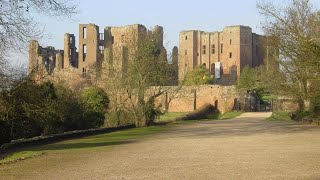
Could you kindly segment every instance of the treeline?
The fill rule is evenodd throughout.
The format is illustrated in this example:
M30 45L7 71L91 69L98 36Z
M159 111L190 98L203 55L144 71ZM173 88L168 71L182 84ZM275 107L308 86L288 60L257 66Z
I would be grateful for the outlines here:
M78 130L101 127L105 121L105 116L109 103L109 99L106 93L101 89L94 87L84 89L78 92L66 88L61 85L50 82L39 84L28 78L21 80L15 80L9 88L1 90L0 95L0 145L14 139L27 138L42 135L54 134L74 130Z
M298 120L306 117L319 118L320 114L320 68L319 64L320 50L320 40L319 42L320 33L319 29L320 25L320 10L312 1L306 0L289 0L285 3L277 3L270 1L262 1L258 2L257 7L259 12L264 18L262 29L265 33L264 43L266 51L265 64L257 68L253 69L246 67L241 71L241 76L238 83L238 87L258 93L270 93L274 95L289 97L297 102L299 108L298 112L293 113Z

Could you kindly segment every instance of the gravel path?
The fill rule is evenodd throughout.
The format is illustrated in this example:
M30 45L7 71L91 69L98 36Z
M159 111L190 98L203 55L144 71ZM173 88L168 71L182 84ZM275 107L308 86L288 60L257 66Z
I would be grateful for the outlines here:
M216 121L205 121L178 126L168 132L159 134L138 142L118 145L107 151L99 151L87 153L61 155L50 154L3 166L0 166L0 179L96 179L224 179L320 179L320 128L309 125L301 125L294 122L276 121L263 121L266 117L270 116L270 113L246 113L235 119Z

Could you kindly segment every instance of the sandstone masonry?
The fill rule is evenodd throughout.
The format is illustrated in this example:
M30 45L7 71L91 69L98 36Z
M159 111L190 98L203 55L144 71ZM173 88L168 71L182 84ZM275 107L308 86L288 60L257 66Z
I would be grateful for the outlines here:
M131 25L120 27L105 27L101 33L98 25L92 24L79 24L78 51L76 45L76 38L74 34L66 33L64 37L64 50L57 50L53 47L48 47L44 48L40 46L38 42L34 40L30 41L29 46L29 73L35 74L36 79L53 79L58 76L79 76L85 76L89 71L93 70L102 65L102 61L117 64L125 71L128 63L131 59L137 49L139 42L148 35L153 35L162 55L166 57L167 53L163 45L163 27L159 26L155 26L152 30L148 30L145 26L138 24ZM177 68L177 57L174 61L173 65ZM177 49L175 49L175 53L177 54ZM67 77L63 78L67 81ZM176 84L178 82L172 82Z
M179 80L183 79L188 71L192 70L196 67L201 65L207 68L215 77L217 84L228 85L235 84L236 80L240 75L242 69L247 65L254 67L261 65L265 56L263 42L263 36L253 33L251 27L239 25L237 26L228 26L224 28L222 32L205 32L197 30L184 31L180 32L179 41Z

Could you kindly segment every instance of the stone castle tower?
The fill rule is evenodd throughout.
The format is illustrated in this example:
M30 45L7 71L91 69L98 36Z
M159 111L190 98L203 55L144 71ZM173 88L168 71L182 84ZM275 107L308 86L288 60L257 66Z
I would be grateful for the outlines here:
M252 29L247 26L229 26L224 28L222 32L205 32L197 30L184 31L180 32L179 41L179 79L182 80L188 71L192 70L196 67L201 65L207 68L215 77L217 83L226 84L234 84L236 80L240 75L241 70L247 65L251 67L259 66L263 63L264 53L262 42L262 36L252 33Z

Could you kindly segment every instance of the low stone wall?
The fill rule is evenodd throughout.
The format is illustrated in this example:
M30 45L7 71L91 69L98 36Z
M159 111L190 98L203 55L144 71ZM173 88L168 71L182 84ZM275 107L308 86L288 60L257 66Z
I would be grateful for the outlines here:
M158 99L157 103L162 105L163 109L168 109L168 112L191 112L198 109L202 106L206 104L210 104L214 106L222 113L230 111L234 108L235 98L236 100L239 96L235 86L206 85L200 86L186 86L181 88L177 94L173 96L173 92L169 89L167 93L165 93ZM177 89L177 87L172 87L171 90Z
M299 106L296 100L293 99L288 97L280 97L278 98L273 100L273 106L272 110L275 111L279 111L294 112L298 110L299 110Z
M81 130L72 131L63 133L45 136L39 136L27 139L24 139L14 140L9 143L7 143L3 144L0 148L0 154L5 153L11 150L22 147L27 146L39 144L46 144L55 142L67 139L76 138L92 135L95 135L104 133L108 133L117 131L122 130L133 128L136 127L133 125L129 125L125 126L110 128L101 128L97 129Z

